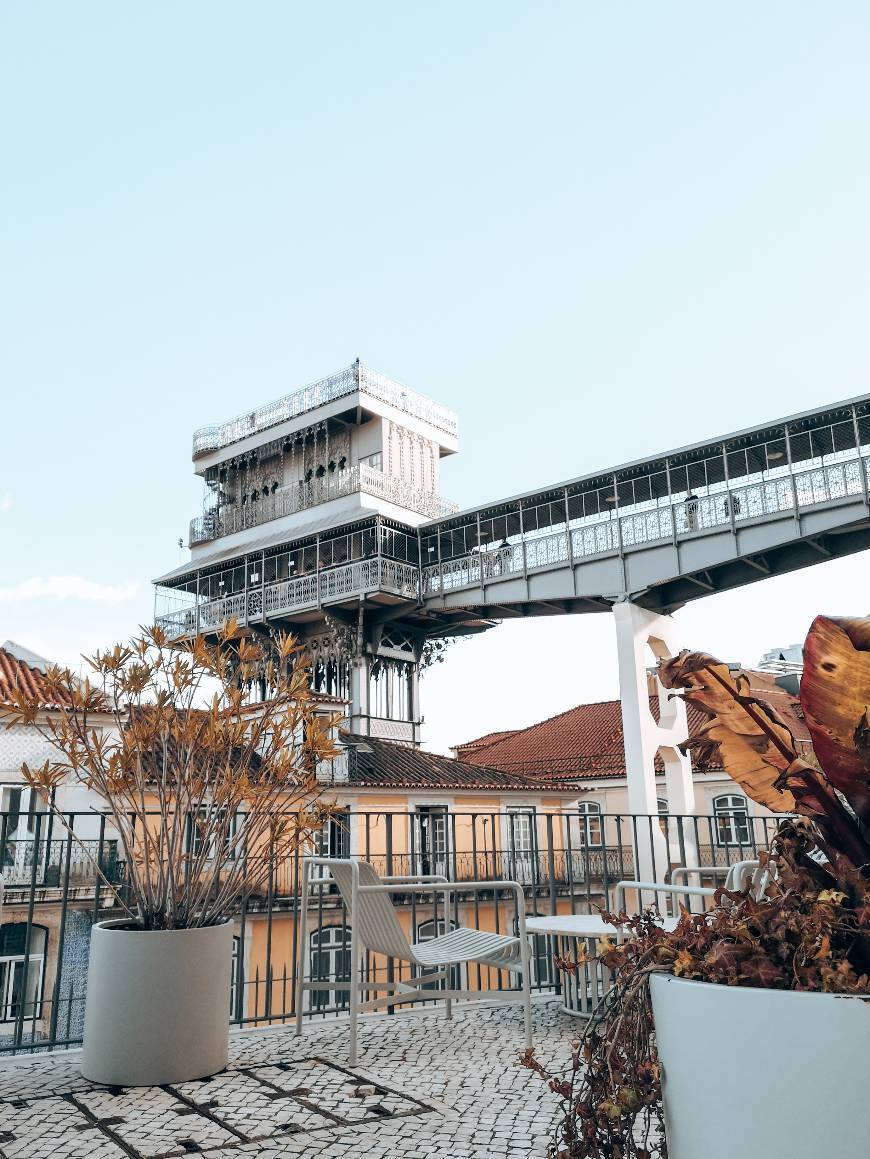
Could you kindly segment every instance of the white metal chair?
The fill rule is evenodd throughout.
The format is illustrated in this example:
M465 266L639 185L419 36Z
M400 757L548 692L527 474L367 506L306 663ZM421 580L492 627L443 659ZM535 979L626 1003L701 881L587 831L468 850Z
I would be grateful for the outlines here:
M525 925L525 900L521 884L511 881L479 881L450 884L442 875L427 875L380 877L369 863L363 860L308 857L303 862L296 1003L296 1034L301 1034L304 991L349 991L350 1035L350 1065L356 1065L358 1014L422 1000L431 1002L434 996L445 1000L447 1017L452 1018L452 999L464 998L522 999L526 1045L532 1047L530 975L531 952ZM445 907L452 893L481 889L510 890L515 896L517 912L517 937L461 927L424 942L410 943L399 921L390 894L432 892L445 894ZM304 973L309 883L334 881L347 908L351 937L349 980L305 981ZM451 966L470 962L522 974L522 990L498 992L444 989L433 994L431 983L449 979ZM360 980L362 952L367 951L416 966L429 972L407 981ZM329 876L311 877L313 867L323 867ZM385 991L385 995L363 1000L363 993Z

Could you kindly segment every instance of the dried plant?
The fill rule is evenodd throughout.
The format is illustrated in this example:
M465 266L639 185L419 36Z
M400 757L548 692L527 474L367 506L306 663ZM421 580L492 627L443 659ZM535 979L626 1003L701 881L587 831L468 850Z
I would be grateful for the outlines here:
M769 877L762 896L718 889L711 910L695 915L682 908L676 930L665 931L652 910L636 916L604 914L629 936L618 945L607 939L598 945L597 958L614 973L614 984L573 1049L571 1069L565 1074L552 1074L528 1051L523 1060L563 1098L564 1113L549 1153L562 1159L664 1159L667 1155L660 1074L648 981L654 971L724 985L870 995L870 776L870 620L838 620L818 616L806 639L800 699L819 765L800 750L789 728L768 704L749 694L748 683L707 654L685 652L659 666L662 683L701 708L709 720L691 746L717 749L724 769L757 801L774 811L799 815L784 818L768 852L758 856ZM562 969L576 969L571 962L559 962Z
M119 902L142 929L179 929L212 925L226 917L246 894L262 891L280 862L297 851L321 825L325 810L316 765L337 755L330 736L338 718L320 715L302 651L292 637L283 633L272 639L246 637L232 620L212 646L201 637L172 645L160 627L145 629L128 644L85 658L89 675L80 681L70 670L53 667L46 672L47 699L60 706L48 714L19 687L11 699L7 727L26 723L51 741L61 756L38 767L21 766L26 781L44 796L68 831L72 832L66 814L55 805L55 790L72 780L102 797L125 854L128 880ZM246 703L246 688L264 678L272 696L261 704ZM113 727L103 724L108 713Z

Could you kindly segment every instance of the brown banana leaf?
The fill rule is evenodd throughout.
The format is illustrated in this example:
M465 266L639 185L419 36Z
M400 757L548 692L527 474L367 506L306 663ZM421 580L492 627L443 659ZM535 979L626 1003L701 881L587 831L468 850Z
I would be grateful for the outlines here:
M812 625L804 645L804 669L800 689L800 700L819 763L827 779L845 798L865 825L870 825L870 677L870 618L852 619L817 616Z
M698 735L686 747L718 749L723 767L754 801L774 812L795 812L795 797L782 779L787 772L805 766L798 755L796 743L788 726L768 704L749 694L748 680L743 675L733 676L726 665L703 653L684 651L660 664L658 674L666 688L684 690L684 698L698 707L709 718Z

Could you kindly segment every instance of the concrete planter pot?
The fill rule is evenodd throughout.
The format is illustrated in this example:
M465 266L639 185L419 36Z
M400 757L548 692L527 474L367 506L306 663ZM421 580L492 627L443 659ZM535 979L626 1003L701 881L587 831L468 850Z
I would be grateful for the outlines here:
M201 1078L222 1071L227 1066L233 930L232 921L196 930L148 931L130 929L125 919L98 923L92 930L86 1001L82 1074L91 1080L111 1085L159 1085Z
M663 1070L664 1110L670 1159L770 1159L776 1155L796 1159L865 1155L870 1135L870 1112L867 1099L867 1060L870 1055L870 1000L847 996L723 986L654 974L650 983L658 1048Z

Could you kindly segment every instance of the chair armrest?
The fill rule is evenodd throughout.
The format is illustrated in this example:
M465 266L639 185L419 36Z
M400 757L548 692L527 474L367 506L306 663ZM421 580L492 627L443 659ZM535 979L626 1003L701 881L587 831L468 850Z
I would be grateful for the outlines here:
M393 875L381 876L380 881L387 884L400 883L448 883L448 879L445 875L439 874L419 874L415 875Z
M614 889L614 905L617 912L624 906L626 889L630 889L638 892L645 891L649 892L709 897L714 897L716 892L715 888L683 885L675 885L657 882L647 882L628 880L624 880L617 883Z

